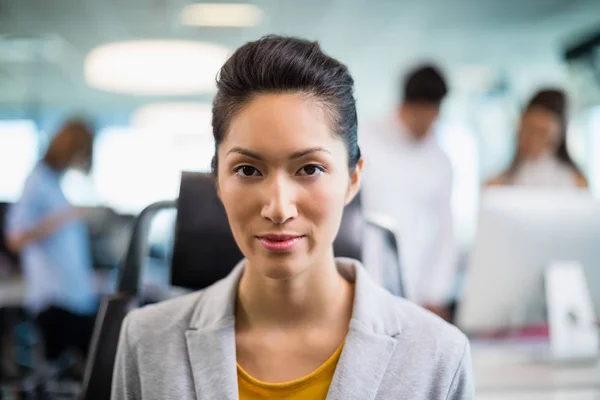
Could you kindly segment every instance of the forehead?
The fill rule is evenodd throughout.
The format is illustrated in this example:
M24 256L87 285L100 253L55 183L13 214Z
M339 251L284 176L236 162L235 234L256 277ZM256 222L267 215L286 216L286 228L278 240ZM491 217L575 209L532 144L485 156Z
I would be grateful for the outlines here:
M300 147L311 147L320 146L330 148L344 145L332 130L329 119L323 105L317 99L298 93L285 93L283 94L262 94L255 97L232 119L222 147L229 147L238 146L258 149L283 151L287 148L296 150Z

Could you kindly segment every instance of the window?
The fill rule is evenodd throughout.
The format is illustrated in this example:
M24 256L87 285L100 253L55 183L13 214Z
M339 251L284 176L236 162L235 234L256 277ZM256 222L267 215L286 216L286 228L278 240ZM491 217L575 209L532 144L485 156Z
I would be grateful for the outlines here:
M437 132L438 141L450 160L453 172L452 205L455 235L459 246L466 247L471 243L475 235L480 186L480 173L477 143L474 133L466 126L457 122L440 121Z
M17 200L21 194L25 180L37 161L39 155L38 132L35 123L30 120L5 120L0 122L0 201L7 201L12 202Z
M494 177L501 173L510 165L515 153L516 143L517 121L519 115L519 111L515 104L509 99L501 97L493 97L484 100L479 103L471 110L474 121L474 127L478 136L478 144L480 156L480 179L482 182Z
M61 180L61 187L65 196L71 204L79 206L92 206L97 205L97 197L95 194L95 190L92 179L89 176L78 170L68 169L64 174Z
M204 135L176 135L172 136L124 127L110 127L101 131L96 139L92 177L98 203L107 205L120 212L131 213L138 213L149 204L160 200L175 199L178 193L181 170L210 171L210 162L214 149L212 136Z

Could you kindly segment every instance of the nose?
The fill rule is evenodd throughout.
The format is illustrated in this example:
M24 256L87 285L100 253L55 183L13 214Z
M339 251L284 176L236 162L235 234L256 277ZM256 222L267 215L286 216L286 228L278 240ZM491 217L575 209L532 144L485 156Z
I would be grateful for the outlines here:
M282 176L274 176L265 182L266 186L264 189L265 200L261 212L261 216L275 224L283 224L297 217L297 210L295 198L295 191L292 183Z

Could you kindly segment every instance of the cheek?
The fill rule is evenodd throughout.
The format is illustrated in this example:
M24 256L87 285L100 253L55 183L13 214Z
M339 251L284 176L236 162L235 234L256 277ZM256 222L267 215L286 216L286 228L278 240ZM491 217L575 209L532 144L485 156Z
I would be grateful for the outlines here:
M542 151L550 147L551 141L548 135L545 133L540 132L540 133L531 139L533 149L534 148L537 152Z
M239 245L242 234L256 213L261 211L255 211L256 207L253 203L255 202L254 197L249 195L243 185L237 185L226 182L220 183L220 197L226 212L230 227L236 240Z
M546 147L553 149L557 148L560 142L560 132L558 131L550 131L546 136Z
M347 188L331 182L323 182L309 189L302 201L301 208L302 213L321 234L327 236L335 236L340 224L344 206L346 192Z
M535 146L535 140L532 136L528 131L522 131L519 137L519 146L520 146L522 150L529 151Z

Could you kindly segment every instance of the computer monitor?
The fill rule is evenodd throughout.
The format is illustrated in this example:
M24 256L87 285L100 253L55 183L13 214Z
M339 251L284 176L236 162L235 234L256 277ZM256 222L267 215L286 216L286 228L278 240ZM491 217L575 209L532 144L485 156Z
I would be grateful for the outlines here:
M586 191L574 189L492 188L485 190L482 195L477 235L469 260L464 291L457 310L457 325L468 333L490 333L547 323L544 289L544 270L554 261L579 261L583 266L596 314L600 311L600 203Z
M122 258L126 251L134 220L134 216L121 215L106 207L81 207L85 211L84 220L88 229L93 264L95 269L112 269L116 268L120 259Z

